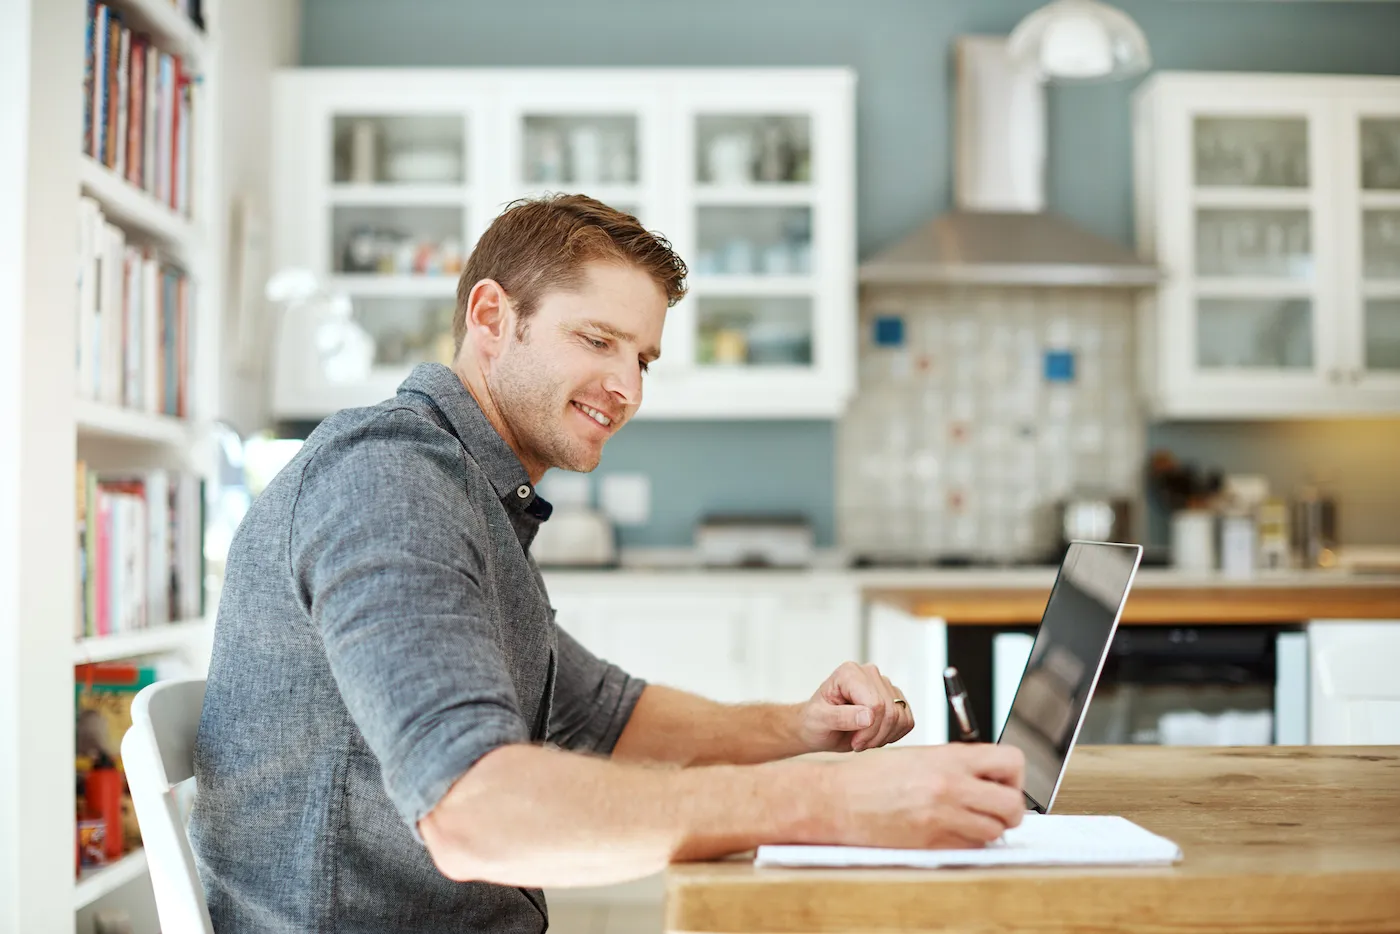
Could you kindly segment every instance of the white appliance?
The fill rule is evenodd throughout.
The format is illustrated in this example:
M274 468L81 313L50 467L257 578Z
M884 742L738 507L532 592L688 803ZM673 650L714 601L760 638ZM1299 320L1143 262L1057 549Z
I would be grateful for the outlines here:
M1248 666L1247 655L1258 655L1261 648L1272 655L1273 681L1255 694L1272 698L1242 709L1218 709L1219 685L1209 681L1171 686L1180 704L1160 712L1155 742L1165 744L1180 733L1184 715L1190 718L1193 744L1212 745L1304 745L1309 743L1309 665L1308 632L1266 627L1249 627L1261 642L1248 649L1233 649L1242 666ZM992 739L1000 733L1030 653L1035 636L1020 631L995 634L992 644ZM1149 629L1164 631L1168 643L1174 642L1186 656L1192 654L1192 645L1200 646L1195 655L1202 669L1229 661L1230 647L1205 646L1207 636L1226 632L1222 627L1128 627L1119 627L1118 662L1125 653L1122 638L1125 632L1129 640ZM1128 674L1120 681L1108 665L1093 703L1099 705L1098 715L1109 705L1142 706L1161 702L1150 695L1162 685L1140 685ZM1212 710L1195 710L1191 699L1194 688L1204 704L1208 699ZM1085 735L1080 742L1103 741L1103 736ZM1266 713L1273 730L1260 727ZM1132 736L1112 737L1110 741L1131 741Z
M557 506L549 518L542 523L531 545L531 553L541 567L613 567L618 564L618 548L615 528L610 520L601 512L586 505L574 504Z

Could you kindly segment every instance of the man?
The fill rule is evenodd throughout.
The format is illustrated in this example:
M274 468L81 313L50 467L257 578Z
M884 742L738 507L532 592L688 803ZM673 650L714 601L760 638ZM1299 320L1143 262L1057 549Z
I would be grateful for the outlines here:
M540 887L613 883L654 872L672 860L711 857L772 841L917 846L984 843L1020 821L1022 762L1017 751L980 746L901 750L822 763L790 758L807 751L861 751L907 734L914 718L900 692L872 666L842 665L805 704L727 706L641 681L597 659L557 627L529 545L551 508L534 489L547 468L592 471L607 440L637 411L646 367L658 357L665 311L682 296L685 267L666 242L593 199L569 196L521 203L506 211L480 239L461 278L454 327L459 348L453 368L420 365L388 402L328 418L250 509L230 550L195 761L199 788L191 832L216 929L231 932L543 931L548 923Z

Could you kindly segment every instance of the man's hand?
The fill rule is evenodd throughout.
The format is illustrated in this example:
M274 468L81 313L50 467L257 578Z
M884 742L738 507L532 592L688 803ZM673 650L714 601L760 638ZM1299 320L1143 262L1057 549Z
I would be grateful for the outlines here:
M1020 823L1026 808L1023 797L1024 755L1016 746L959 743L942 746L893 749L824 766L828 771L826 789L833 806L827 811L831 824L822 841L851 845L904 848L973 847L989 843Z
M859 751L893 742L907 734L914 726L914 715L902 693L874 666L845 662L825 681L809 701L798 709L798 735L803 746L810 751Z

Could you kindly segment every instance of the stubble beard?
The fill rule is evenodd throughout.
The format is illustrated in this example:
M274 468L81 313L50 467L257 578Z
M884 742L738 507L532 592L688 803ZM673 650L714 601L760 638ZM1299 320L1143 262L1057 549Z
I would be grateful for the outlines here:
M544 466L589 473L599 465L600 451L570 435L564 423L571 397L566 394L563 380L556 377L545 364L518 343L501 356L486 379L487 385L502 418L520 449L519 454Z

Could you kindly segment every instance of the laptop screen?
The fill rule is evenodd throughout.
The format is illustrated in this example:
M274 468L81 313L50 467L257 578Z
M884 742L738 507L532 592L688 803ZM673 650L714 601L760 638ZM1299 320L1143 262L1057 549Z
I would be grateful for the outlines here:
M1020 747L1026 758L1025 794L1037 811L1049 811L1108 650L1141 555L1141 546L1100 543L1074 542L1069 547L1052 590L1027 663L998 742Z

